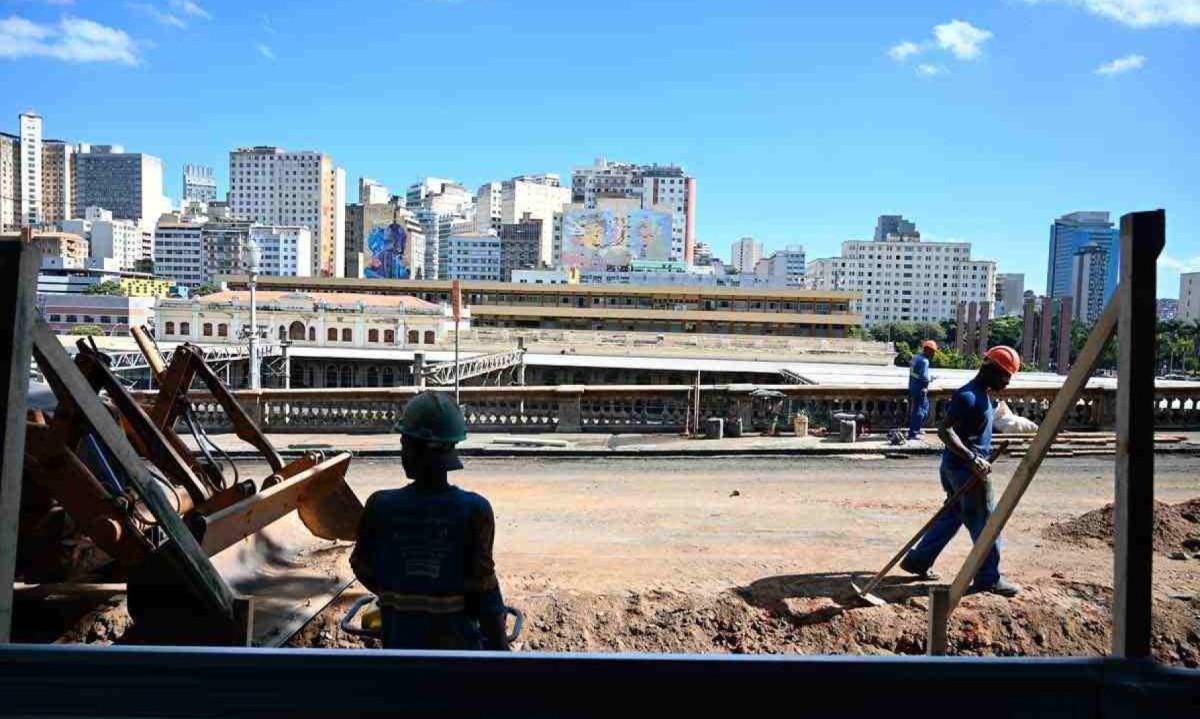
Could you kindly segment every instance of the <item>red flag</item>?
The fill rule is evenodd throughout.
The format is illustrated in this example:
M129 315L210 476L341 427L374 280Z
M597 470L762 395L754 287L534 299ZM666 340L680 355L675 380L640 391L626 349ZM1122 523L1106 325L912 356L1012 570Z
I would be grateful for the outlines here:
M454 279L452 283L451 298L454 321L458 322L461 317L462 303L461 284L459 279Z

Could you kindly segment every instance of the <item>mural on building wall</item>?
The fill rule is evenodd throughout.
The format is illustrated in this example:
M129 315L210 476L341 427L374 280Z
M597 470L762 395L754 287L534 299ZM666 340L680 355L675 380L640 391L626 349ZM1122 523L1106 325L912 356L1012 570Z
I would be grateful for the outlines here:
M363 275L368 278L399 279L409 279L411 275L407 253L409 239L404 226L396 222L372 227L367 237L365 250L366 260Z
M575 268L584 271L628 267L635 261L669 261L671 244L671 214L651 210L633 210L626 215L609 209L569 210L563 217L562 265L567 268Z

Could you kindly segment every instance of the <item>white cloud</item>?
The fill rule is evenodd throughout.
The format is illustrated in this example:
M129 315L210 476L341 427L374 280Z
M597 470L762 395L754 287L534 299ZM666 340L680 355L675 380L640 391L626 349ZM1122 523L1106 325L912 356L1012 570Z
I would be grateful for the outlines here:
M916 43L906 40L895 45L887 51L890 57L898 61L903 61L922 52L924 48Z
M922 63L915 68L918 75L926 77L930 77L945 74L949 71L943 66L927 63Z
M272 49L267 45L263 43L258 43L256 46L257 51L265 58L271 60L275 60L276 56Z
M85 63L92 62L114 62L131 66L138 64L136 43L126 32L85 19L67 16L56 24L40 24L15 15L0 21L0 58L11 59L30 57L49 57L69 62Z
M181 12L185 15L211 21L212 17L210 13L198 4L189 0L170 0L171 7Z
M934 27L934 36L939 47L950 52L960 59L967 60L973 60L981 54L983 43L994 36L992 32L976 27L965 21L956 19Z
M171 13L162 11L153 5L148 3L129 3L129 7L139 11L149 16L161 24L182 29L187 29L187 24L183 19Z
M1200 272L1200 256L1182 259L1176 258L1163 254L1158 259L1157 263L1160 268L1169 272L1178 274L1181 273Z
M1081 7L1093 14L1110 19L1129 26L1140 28L1173 25L1196 26L1200 25L1200 0L1025 0L1030 4L1036 4L1040 2L1053 2Z
M1145 65L1146 59L1144 56L1137 54L1131 54L1113 60L1103 64L1096 68L1095 73L1099 75L1111 76L1128 72L1140 69Z

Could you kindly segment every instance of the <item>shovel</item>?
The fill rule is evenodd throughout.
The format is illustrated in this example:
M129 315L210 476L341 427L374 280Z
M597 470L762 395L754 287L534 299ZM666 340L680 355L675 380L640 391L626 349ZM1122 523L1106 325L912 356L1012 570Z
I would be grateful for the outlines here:
M937 511L869 582L862 588L851 578L851 584L857 596L876 606L885 606L887 602L872 592L888 573L929 530L937 520L953 508L960 499L986 480L987 476L976 472L971 478L949 497ZM994 462L1007 451L1009 443L1005 441L994 447L989 457L989 463Z

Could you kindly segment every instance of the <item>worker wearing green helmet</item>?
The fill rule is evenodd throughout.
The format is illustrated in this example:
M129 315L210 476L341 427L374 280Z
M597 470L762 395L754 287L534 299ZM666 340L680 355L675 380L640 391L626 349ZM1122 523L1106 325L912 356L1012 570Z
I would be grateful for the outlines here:
M426 390L409 401L396 428L401 436L401 460L407 477L414 481L403 488L378 491L367 500L351 562L357 578L378 597L382 615L382 639L385 649L508 649L504 626L505 609L493 561L494 513L483 496L448 484L447 473L464 467L454 449L467 435L463 413L448 394Z

